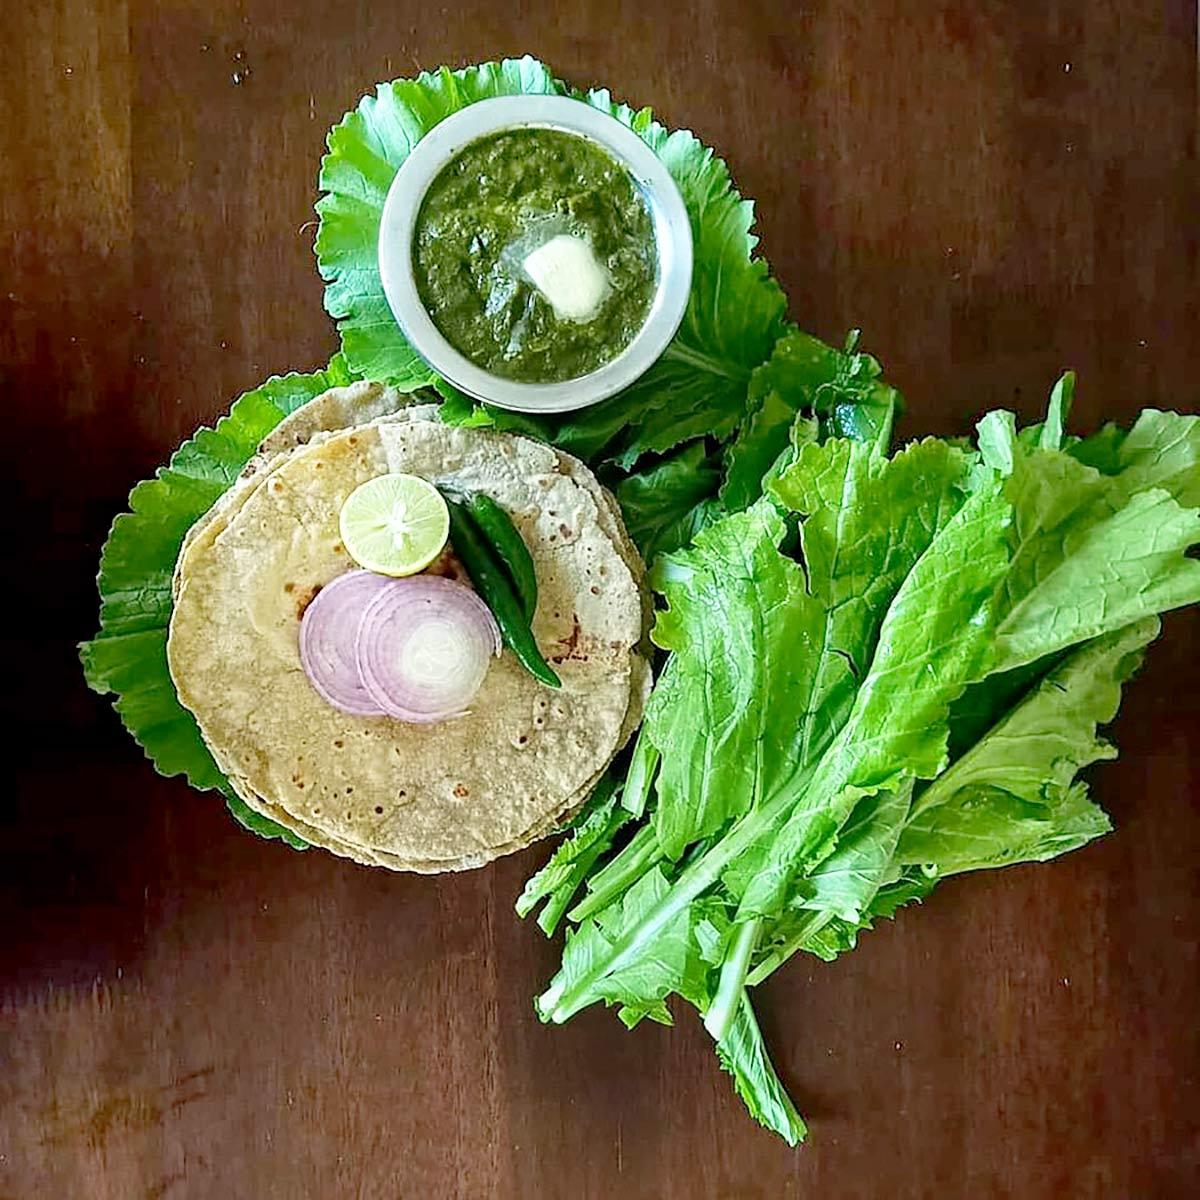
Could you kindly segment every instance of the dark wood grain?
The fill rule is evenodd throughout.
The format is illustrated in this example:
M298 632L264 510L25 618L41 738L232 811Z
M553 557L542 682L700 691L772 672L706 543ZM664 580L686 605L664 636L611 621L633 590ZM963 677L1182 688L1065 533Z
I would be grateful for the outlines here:
M626 1033L609 1014L589 1011L562 1030L539 1026L529 1000L554 967L555 950L510 910L541 849L458 878L395 877L261 842L233 827L217 801L155 776L104 702L83 690L72 642L93 632L95 561L110 515L180 439L269 372L320 365L336 347L310 253L316 167L326 129L376 79L530 49L577 82L602 81L719 147L758 206L764 245L802 325L831 338L858 324L911 401L906 431L963 432L991 404L1034 412L1062 366L1081 372L1077 414L1084 427L1152 405L1197 407L1197 12L1187 0L972 3L699 1L695 3L320 4L306 0L54 0L8 5L0 114L0 336L8 598L3 715L11 767L1 852L0 1197L103 1200L454 1197L1022 1197L1173 1198L1200 1195L1198 640L1196 614L1172 616L1115 729L1124 756L1094 776L1118 833L1062 862L951 882L833 966L797 961L764 988L760 1012L781 1072L812 1119L812 1142L792 1153L745 1118L695 1021Z

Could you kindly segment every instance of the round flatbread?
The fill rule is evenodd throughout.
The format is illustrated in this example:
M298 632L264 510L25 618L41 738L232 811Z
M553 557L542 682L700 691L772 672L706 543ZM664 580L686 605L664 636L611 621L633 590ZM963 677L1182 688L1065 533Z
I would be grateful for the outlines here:
M640 582L605 527L618 520L586 468L537 443L510 435L386 417L375 424L314 438L267 466L193 538L181 559L168 654L177 689L246 802L312 841L353 857L409 869L443 870L479 864L539 837L581 801L640 719L649 672L638 648L644 626ZM360 482L391 470L418 474L443 486L488 492L510 512L533 554L541 590L533 632L564 682L561 690L544 689L507 651L492 666L470 714L432 726L415 726L385 718L353 718L332 709L312 690L300 667L295 637L305 606L320 587L351 567L337 534L341 502Z

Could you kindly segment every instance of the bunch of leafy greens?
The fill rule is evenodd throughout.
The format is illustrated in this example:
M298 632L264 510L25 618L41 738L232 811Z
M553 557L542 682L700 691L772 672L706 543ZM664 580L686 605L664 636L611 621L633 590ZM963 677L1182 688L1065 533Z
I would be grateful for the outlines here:
M979 424L977 448L926 439L889 456L877 436L819 438L807 422L767 482L768 495L700 531L692 547L659 560L655 583L666 602L652 636L670 656L658 680L623 791L609 785L518 902L523 914L544 901L543 927L570 920L561 968L536 1004L543 1019L560 1023L596 1001L617 1005L623 1022L671 1021L666 999L675 993L698 1010L752 1115L794 1144L805 1128L769 1064L747 991L800 949L827 959L854 946L857 932L956 873L1050 858L1082 845L1110 827L1077 775L1116 751L1096 734L1116 713L1122 685L1159 629L1158 613L1200 600L1200 563L1187 554L1200 539L1200 418L1146 410L1128 433L1111 428L1084 442L1064 435L1072 378L1056 386L1045 423L1019 432L1012 414L994 411Z
M649 112L614 101L607 90L575 91L530 56L382 84L331 131L320 174L316 250L328 311L337 321L347 362L363 376L410 388L429 383L443 394L442 420L518 430L545 439L588 461L617 492L631 533L647 557L685 545L716 513L748 504L759 492L762 476L785 446L797 411L820 412L826 422L853 419L887 434L897 397L878 377L878 364L849 345L843 354L785 323L785 297L756 251L752 202L738 195L725 163L688 131L667 131ZM392 179L419 139L443 118L479 100L514 94L570 95L616 118L640 136L660 158L678 185L690 218L695 251L692 290L681 328L664 354L642 378L615 397L581 412L537 419L475 403L435 375L405 340L388 307L378 270L377 244L383 205Z
M117 695L115 707L127 729L163 775L184 775L193 787L221 791L234 818L252 831L305 849L304 841L248 808L235 794L210 754L192 715L179 702L167 667L166 644L172 605L172 579L183 538L188 530L236 480L264 437L292 411L332 387L347 384L355 378L339 355L323 371L274 377L239 398L213 428L201 428L173 454L168 465L134 487L129 498L129 510L115 519L102 553L98 581L101 604L99 633L80 647L86 680L97 693Z

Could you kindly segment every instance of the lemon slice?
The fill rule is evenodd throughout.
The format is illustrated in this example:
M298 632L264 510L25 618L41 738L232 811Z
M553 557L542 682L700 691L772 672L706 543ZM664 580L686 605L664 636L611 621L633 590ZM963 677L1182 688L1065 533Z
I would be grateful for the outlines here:
M424 569L437 557L446 543L449 531L449 515L446 503L436 487L422 477L394 472L374 478L356 488L342 506L339 522L342 541L351 557L366 570L395 577L412 575Z

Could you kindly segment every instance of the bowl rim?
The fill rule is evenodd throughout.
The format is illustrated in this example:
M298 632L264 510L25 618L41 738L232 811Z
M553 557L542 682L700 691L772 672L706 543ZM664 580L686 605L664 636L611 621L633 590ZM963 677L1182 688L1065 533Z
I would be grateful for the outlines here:
M663 163L645 141L615 117L571 96L502 96L474 102L443 120L418 141L398 170L385 198L377 244L378 264L385 297L402 332L417 353L446 380L475 399L525 414L566 412L590 406L629 386L648 370L668 346L683 320L690 293L694 251L691 226L680 190ZM628 346L614 358L586 375L559 382L530 383L507 379L476 365L453 346L437 328L420 299L413 270L412 249L418 215L427 190L443 167L471 143L487 136L522 127L556 129L590 139L605 150L627 170L644 195L653 222L658 264L658 281L647 318Z

